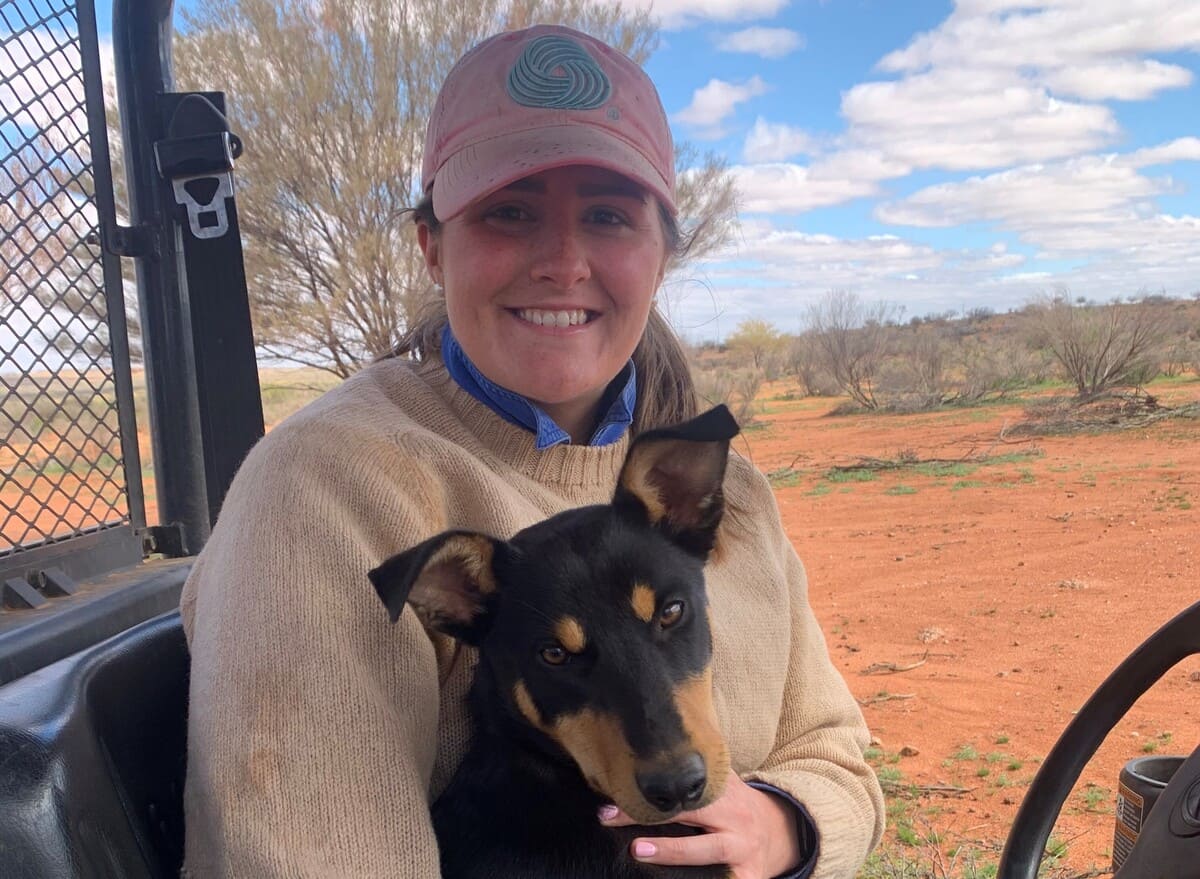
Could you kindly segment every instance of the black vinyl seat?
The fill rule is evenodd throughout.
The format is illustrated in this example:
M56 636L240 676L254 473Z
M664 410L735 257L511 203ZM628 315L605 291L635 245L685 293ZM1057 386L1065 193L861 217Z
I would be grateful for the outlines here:
M57 879L63 877L106 879L178 876L183 854L182 795L185 771L189 658L178 611L146 621L95 646L0 687L0 875L8 879Z

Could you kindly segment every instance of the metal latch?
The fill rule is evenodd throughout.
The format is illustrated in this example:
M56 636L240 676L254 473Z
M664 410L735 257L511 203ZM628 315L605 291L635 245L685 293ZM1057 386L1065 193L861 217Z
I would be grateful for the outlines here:
M156 164L161 175L171 181L175 202L186 210L189 228L193 236L200 239L219 238L226 234L229 228L226 200L234 196L232 173L235 159L242 153L242 141L229 131L225 116L208 100L197 93L185 97L174 111L168 129L168 137L155 143Z

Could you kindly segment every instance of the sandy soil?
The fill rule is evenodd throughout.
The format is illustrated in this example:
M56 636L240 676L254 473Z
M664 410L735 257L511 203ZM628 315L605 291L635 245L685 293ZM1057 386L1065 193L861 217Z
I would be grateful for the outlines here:
M1195 504L1200 500L1200 420L1161 422L1145 429L1075 436L1003 438L1024 413L1016 404L921 415L829 417L830 401L778 399L777 387L742 450L775 479L785 525L809 571L811 599L831 649L879 742L878 764L901 784L966 788L963 794L925 796L894 805L892 816L924 833L936 829L948 846L966 842L997 853L1039 763L1082 703L1121 660L1160 625L1200 598L1200 552ZM1135 707L1101 748L1066 805L1055 836L1069 845L1064 865L1082 871L1110 863L1117 775L1125 761L1148 754L1188 754L1200 743L1200 655L1175 666ZM831 481L829 470L866 458L893 459L945 460L949 464L856 474L865 481ZM1200 388L1192 381L1168 395L1172 402L1196 401ZM917 665L903 672L867 674L872 667ZM966 462L986 456L992 461L973 468ZM900 845L892 828L889 845Z

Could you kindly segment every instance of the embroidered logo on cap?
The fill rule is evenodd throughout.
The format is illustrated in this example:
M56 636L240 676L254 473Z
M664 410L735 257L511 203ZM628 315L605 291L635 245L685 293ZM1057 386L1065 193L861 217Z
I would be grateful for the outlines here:
M543 36L530 43L511 69L507 81L507 90L512 99L523 106L539 108L584 110L594 109L604 104L611 94L611 83L603 70L577 41L561 36Z

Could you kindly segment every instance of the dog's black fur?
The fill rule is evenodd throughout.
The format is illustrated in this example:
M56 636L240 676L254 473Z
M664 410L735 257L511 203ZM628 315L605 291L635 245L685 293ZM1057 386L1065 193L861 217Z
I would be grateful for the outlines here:
M665 822L682 810L702 807L721 794L729 764L711 703L711 645L703 573L724 508L722 487L729 443L739 428L727 409L721 406L677 427L644 433L631 444L612 504L572 509L521 531L506 542L465 530L444 532L386 561L369 575L394 622L409 603L427 625L479 648L479 660L469 699L475 725L474 741L453 779L431 808L445 879L706 879L730 875L727 866L660 868L635 861L628 850L635 836L690 835L695 829ZM598 806L614 801L629 815L654 827L606 828L597 819Z

